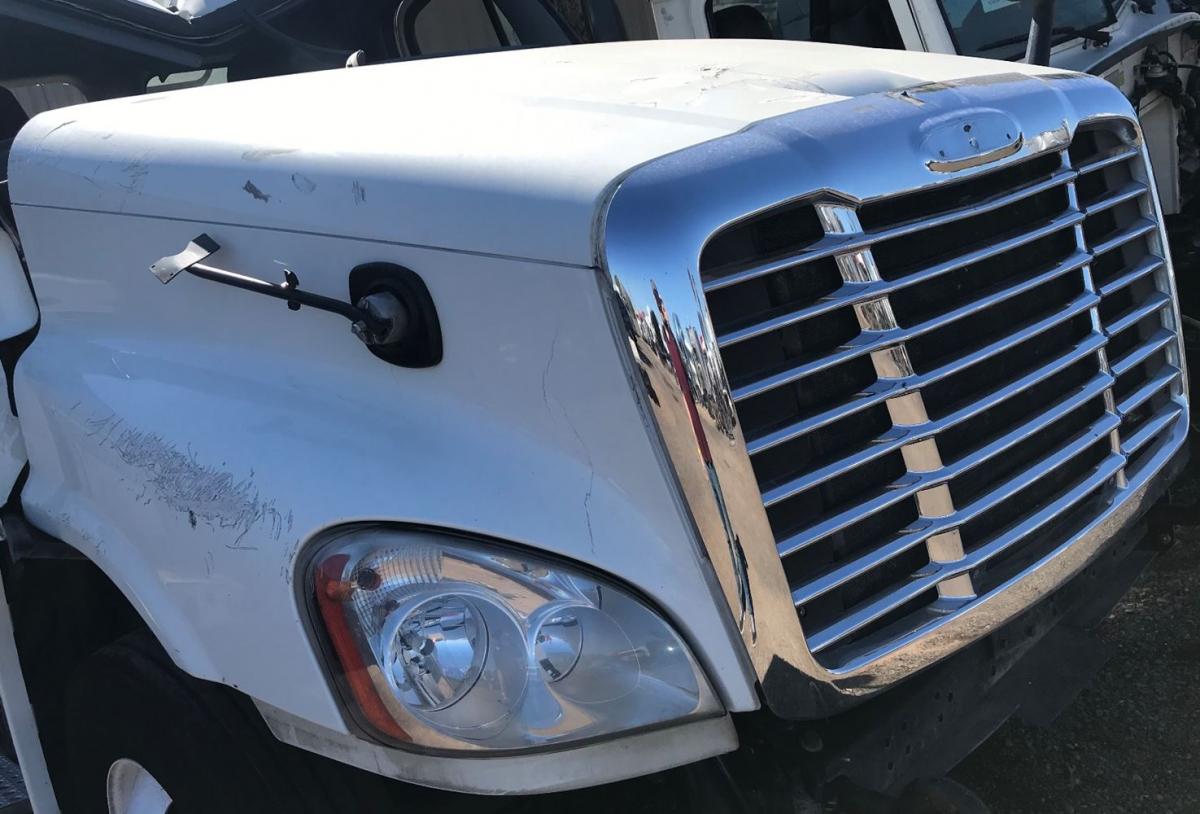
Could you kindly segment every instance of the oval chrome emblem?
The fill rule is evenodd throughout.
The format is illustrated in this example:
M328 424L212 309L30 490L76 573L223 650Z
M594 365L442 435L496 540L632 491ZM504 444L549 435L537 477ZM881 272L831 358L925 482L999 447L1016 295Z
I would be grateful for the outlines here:
M1015 121L1009 115L997 110L983 110L959 114L948 120L938 122L929 129L922 143L923 153L928 156L927 167L934 172L951 173L988 164L1018 153L1024 145L1024 135Z

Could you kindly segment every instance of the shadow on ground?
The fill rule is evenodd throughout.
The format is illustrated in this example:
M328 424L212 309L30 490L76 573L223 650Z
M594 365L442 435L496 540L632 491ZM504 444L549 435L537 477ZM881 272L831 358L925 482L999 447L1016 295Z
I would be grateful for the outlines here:
M956 770L955 777L975 790L997 814L1041 814L1048 812L1153 812L1157 814L1187 814L1200 810L1200 650L1200 527L1178 531L1176 546L1159 556L1099 629L1100 637L1116 650L1111 660L1073 704L1047 729L1034 729L1014 720L1008 723Z

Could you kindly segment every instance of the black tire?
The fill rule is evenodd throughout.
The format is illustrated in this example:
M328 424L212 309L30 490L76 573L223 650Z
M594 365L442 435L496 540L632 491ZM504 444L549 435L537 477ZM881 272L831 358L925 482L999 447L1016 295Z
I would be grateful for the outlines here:
M176 667L152 636L143 630L120 639L90 656L73 675L65 696L67 783L57 783L60 800L69 814L107 814L106 786L108 770L118 758L133 759L151 773L172 798L171 814L260 814L267 812L330 814L401 810L398 805L430 805L434 796L442 809L456 810L465 798L426 790L347 767L277 742L249 700L226 687L189 677Z

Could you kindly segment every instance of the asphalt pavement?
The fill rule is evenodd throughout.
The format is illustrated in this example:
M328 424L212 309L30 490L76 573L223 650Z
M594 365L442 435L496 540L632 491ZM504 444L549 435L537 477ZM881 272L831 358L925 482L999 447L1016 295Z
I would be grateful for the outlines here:
M1014 720L1005 725L955 772L955 778L975 791L996 814L1099 813L1193 814L1200 811L1200 539L1200 527L1176 528L1174 547L1160 555L1100 627L1099 636L1114 649L1110 660L1069 708L1046 729L1033 728Z

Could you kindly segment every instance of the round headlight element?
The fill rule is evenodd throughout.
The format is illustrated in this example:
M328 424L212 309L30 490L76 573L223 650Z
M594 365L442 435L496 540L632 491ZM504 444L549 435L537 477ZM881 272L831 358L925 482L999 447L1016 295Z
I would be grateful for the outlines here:
M422 532L372 527L343 533L319 553L313 569L317 604L359 715L378 737L390 743L446 750L514 749L608 736L627 730L721 714L721 706L685 643L664 618L626 589L573 567L498 547Z
M406 613L396 613L394 620L382 630L385 673L397 696L409 706L418 709L434 711L446 708L458 701L472 688L482 672L488 648L488 629L479 611L465 598L454 596L444 596L424 601Z

